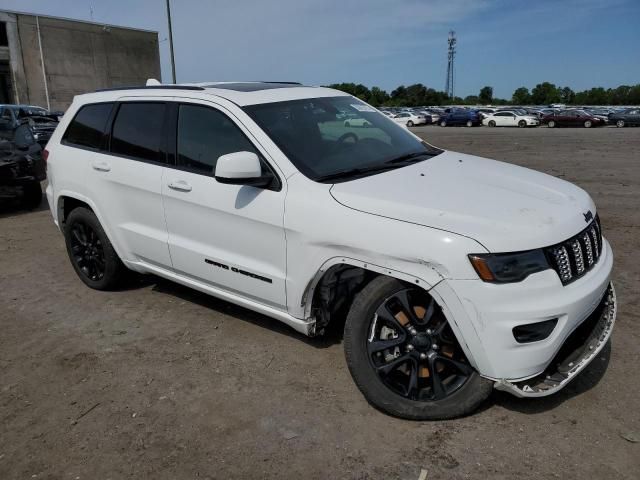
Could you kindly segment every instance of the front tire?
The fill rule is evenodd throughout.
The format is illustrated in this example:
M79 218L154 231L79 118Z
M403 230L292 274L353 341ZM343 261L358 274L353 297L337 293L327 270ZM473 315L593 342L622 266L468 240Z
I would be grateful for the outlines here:
M469 127L473 127L473 122L470 120L469 119L466 123L466 126Z
M587 128L591 128L592 126L592 121L588 120L587 119L584 123L584 127Z
M619 128L623 128L625 125L625 124L624 120L619 120L616 122L616 126Z
M522 121L519 121L518 125L520 128L524 128L528 125L527 124L525 120L520 120Z
M446 127L447 126L447 122L444 120L440 122L440 126L442 127Z
M344 345L347 364L356 384L369 403L383 412L402 418L420 420L438 420L458 417L474 411L490 394L493 388L492 382L482 378L468 362L442 311L433 298L423 289L404 284L393 278L381 276L370 282L356 297L346 320L344 335Z
M413 121L409 120L406 125L408 127L413 127L414 125Z
M496 122L493 120L491 120L488 122L488 126L491 127L496 127Z
M67 252L76 273L85 284L91 288L99 290L112 290L118 286L126 272L126 268L118 256L96 216L90 209L79 207L71 211L65 222L64 233Z

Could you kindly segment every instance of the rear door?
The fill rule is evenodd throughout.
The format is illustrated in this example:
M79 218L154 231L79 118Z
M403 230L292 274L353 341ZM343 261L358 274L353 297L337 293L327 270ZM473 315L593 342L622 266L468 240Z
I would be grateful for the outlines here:
M494 118L497 126L508 126L507 115L509 115L505 112L499 112L494 115Z
M162 99L146 99L142 101L115 102L111 113L105 151L92 153L88 171L91 188L90 198L94 200L104 223L120 248L120 254L131 261L141 260L167 268L171 266L167 240L168 236L164 216L161 192L162 176L166 162L166 102Z
M286 243L283 223L286 190L279 179L269 189L219 183L214 177L216 161L221 155L242 151L255 152L261 159L264 169L268 169L278 177L278 173L267 161L268 156L248 131L228 109L209 103L173 103L172 108L171 149L175 158L175 165L167 169L162 185L171 256L175 270L179 273L233 293L239 294L281 309L286 309L285 286L286 260Z
M573 119L571 112L567 111L561 111L556 114L555 120L558 125L567 126L572 125Z

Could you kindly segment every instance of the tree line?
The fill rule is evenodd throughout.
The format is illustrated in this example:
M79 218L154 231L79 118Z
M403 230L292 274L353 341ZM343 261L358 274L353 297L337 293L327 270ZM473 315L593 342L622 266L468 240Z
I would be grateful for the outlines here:
M640 105L640 83L632 86L624 85L607 89L599 87L577 92L568 87L561 87L549 82L542 82L530 90L526 87L520 87L515 90L511 99L501 99L493 96L493 89L490 85L482 87L477 95L450 98L445 92L430 88L420 83L407 86L401 85L389 93L378 87L369 88L362 84L348 83L331 84L327 87L340 90L355 96L374 106L410 106L459 104L464 105L503 105L507 104L528 105L547 105L555 103L561 103L569 105Z

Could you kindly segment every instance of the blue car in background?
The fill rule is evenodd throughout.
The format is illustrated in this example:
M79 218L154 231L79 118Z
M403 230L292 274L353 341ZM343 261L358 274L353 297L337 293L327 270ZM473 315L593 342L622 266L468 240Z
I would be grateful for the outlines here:
M481 125L482 119L480 114L476 110L459 109L448 111L445 116L440 118L439 123L441 127L452 126L463 126L472 127Z

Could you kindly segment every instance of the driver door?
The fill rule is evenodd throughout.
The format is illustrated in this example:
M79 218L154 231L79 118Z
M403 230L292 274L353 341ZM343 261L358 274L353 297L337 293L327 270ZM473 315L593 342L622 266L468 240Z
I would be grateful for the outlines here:
M174 152L175 163L164 171L162 190L168 234L169 249L174 270L178 273L227 291L241 295L280 309L286 309L285 286L286 262L286 241L283 227L285 190L274 168L267 163L265 153L255 146L249 133L233 120L228 111L208 105L191 103L174 103L170 136L170 150ZM240 151L257 153L263 164L263 169L270 169L277 180L268 188L219 183L214 177L217 159L222 155Z

